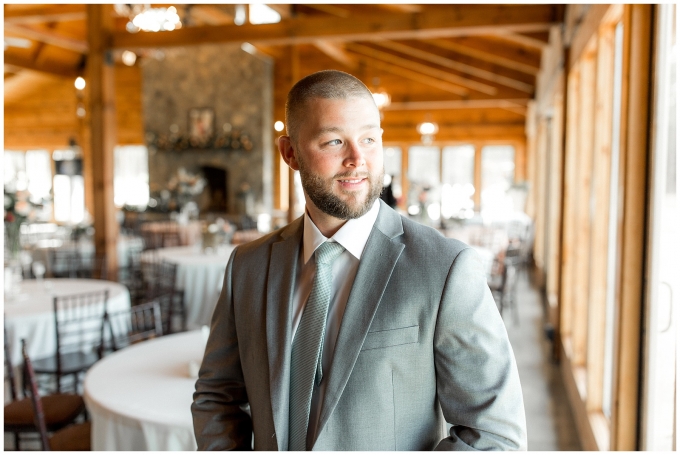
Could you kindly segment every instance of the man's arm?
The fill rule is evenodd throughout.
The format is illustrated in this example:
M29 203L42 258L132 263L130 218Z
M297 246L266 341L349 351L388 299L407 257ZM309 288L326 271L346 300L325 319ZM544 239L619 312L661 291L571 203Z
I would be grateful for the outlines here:
M250 416L239 407L248 403L248 399L242 372L234 316L231 279L233 261L236 251L234 249L226 268L223 288L212 318L210 334L196 385L191 408L198 450L250 450L252 438L252 422Z
M442 296L434 339L437 392L445 419L452 425L449 436L438 444L436 450L527 450L527 441L525 415L521 388L517 368L505 327L486 282L486 277L474 249L468 248L459 253L452 265Z

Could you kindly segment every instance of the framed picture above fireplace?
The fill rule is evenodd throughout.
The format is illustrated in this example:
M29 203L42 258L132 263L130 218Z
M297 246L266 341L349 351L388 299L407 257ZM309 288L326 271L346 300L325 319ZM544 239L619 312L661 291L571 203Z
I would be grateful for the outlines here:
M204 142L213 136L215 119L214 110L210 108L193 108L189 110L189 131L190 139Z

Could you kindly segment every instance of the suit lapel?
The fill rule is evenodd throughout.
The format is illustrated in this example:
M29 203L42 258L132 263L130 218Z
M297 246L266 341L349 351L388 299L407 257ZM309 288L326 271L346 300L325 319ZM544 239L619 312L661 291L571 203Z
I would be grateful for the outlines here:
M350 293L337 339L320 416L319 425L315 440L321 432L338 402L351 373L394 267L404 247L402 243L392 240L403 233L400 216L381 201L380 213L368 240Z
M281 232L282 241L272 244L267 283L266 324L267 347L270 383L270 393L275 430L279 450L287 450L288 438L288 423L290 366L292 302L302 231L302 218L298 218Z

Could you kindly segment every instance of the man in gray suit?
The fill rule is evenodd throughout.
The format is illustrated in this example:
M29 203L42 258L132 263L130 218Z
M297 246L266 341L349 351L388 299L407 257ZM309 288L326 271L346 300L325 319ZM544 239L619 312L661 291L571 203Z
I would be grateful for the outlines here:
M275 450L507 450L526 449L526 427L521 388L513 353L474 249L403 217L378 200L383 181L382 132L379 112L367 87L351 75L337 71L323 71L301 79L290 91L286 107L287 136L279 137L279 151L290 168L300 171L306 202L306 214L280 230L235 249L227 265L222 293L217 304L191 410L199 450L244 449Z

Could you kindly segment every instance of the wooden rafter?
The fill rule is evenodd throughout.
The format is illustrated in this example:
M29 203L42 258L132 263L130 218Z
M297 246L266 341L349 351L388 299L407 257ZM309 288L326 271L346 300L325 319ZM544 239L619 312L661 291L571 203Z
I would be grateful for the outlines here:
M444 71L422 64L385 52L372 48L354 43L347 43L347 49L353 52L359 53L394 65L421 72L426 75L434 76L439 79L473 90L490 95L495 95L497 91L496 87L481 83Z
M379 6L384 9L396 12L407 13L418 13L423 11L423 5L411 4L398 4L394 3L392 4L380 4Z
M334 60L350 68L355 69L357 68L357 63L355 58L347 52L345 50L341 45L322 40L314 42L315 47Z
M534 88L531 84L527 84L523 82L472 66L449 59L436 54L419 49L389 40L384 40L376 43L383 47L424 60L474 76L527 93L532 93Z
M4 18L5 24L25 24L63 21L84 20L86 16L84 5L59 5L45 6L43 5L28 9L15 10L6 8L4 12Z
M363 58L365 59L359 59L366 65L401 77L407 79L444 91L456 94L457 95L466 96L470 93L467 89L415 71L399 66L393 65L379 60Z
M201 21L206 24L215 25L229 23L229 24L233 23L233 15L229 14L219 7L211 5L192 5L190 11L190 16Z
M4 59L5 64L40 72L55 75L66 77L72 77L74 78L80 75L80 71L75 68L65 66L52 63L36 63L35 61L14 56L10 54L5 54Z
M330 17L308 17L283 20L279 23L254 25L250 24L195 27L187 27L167 33L143 33L131 34L120 30L113 34L112 45L117 48L159 47L224 42L249 42L253 44L266 44L281 45L311 43L320 39L340 41L373 41L383 39L415 39L491 34L503 29L513 33L547 31L553 23L555 14L552 6L523 5L515 6L496 6L495 14L489 14L488 5L453 5L445 9L408 14L374 14L348 18Z
M548 44L542 40L517 33L503 32L501 31L495 35L495 38L513 43L518 44L525 48L543 50Z
M535 76L538 72L540 68L539 66L526 63L514 58L508 58L501 55L454 42L449 40L439 39L427 40L427 42L439 47L489 62L511 69L529 74Z
M5 23L5 32L15 34L37 41L67 49L80 53L87 53L88 49L88 46L86 42L75 38L65 36L54 31L42 29L41 30L28 26Z
M305 4L306 7L314 9L331 15L339 17L346 18L350 17L351 13L352 12L344 8L328 4Z
M528 99L490 99L486 100L458 100L436 101L404 102L394 102L383 109L391 111L408 110L427 110L425 111L438 110L467 109L482 109L503 108L501 109L513 108L526 109Z

